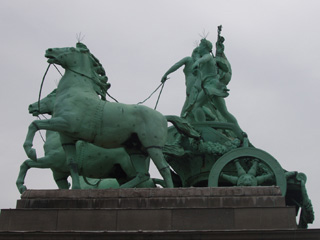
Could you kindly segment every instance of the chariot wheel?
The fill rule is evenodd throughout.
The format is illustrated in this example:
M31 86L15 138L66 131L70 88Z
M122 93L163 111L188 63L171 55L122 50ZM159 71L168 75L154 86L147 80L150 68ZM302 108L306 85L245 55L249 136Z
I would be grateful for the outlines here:
M211 170L209 175L208 182L208 187L229 186L267 186L276 185L280 187L283 197L286 193L287 187L287 182L284 171L276 159L265 151L251 147L244 147L235 149L225 154L216 161Z

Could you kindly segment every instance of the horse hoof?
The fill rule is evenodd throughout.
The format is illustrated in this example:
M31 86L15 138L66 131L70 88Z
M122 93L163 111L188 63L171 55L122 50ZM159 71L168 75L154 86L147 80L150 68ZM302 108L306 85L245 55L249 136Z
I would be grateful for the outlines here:
M19 187L19 191L21 194L25 192L27 189L27 187L23 185L24 186Z
M28 157L32 160L37 161L37 157L36 150L32 148L33 149L30 149L28 153Z

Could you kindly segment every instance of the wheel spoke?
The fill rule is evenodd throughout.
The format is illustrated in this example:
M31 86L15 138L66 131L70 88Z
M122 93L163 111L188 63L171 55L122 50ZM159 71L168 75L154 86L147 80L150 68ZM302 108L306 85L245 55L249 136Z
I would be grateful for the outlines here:
M253 164L248 172L248 174L253 175L251 176L256 176L257 169L258 165L258 161L259 160L255 159L253 160Z
M246 172L243 168L239 162L239 160L237 159L235 160L235 164L237 171L238 177L242 176L242 175L246 174Z
M235 176L222 173L221 174L220 176L224 179L235 185L237 185L238 180L239 178Z
M258 185L260 185L264 182L268 180L273 180L274 178L274 174L272 173L268 173L270 174L263 175L256 177Z

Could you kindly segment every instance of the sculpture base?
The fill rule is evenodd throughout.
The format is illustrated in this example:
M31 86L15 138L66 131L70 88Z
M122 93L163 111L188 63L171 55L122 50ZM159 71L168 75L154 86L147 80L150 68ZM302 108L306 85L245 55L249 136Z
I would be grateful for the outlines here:
M213 238L224 239L258 239L257 237L263 235L263 239L276 239L276 235L283 239L292 239L293 234L298 239L312 239L313 235L320 239L320 230L298 230L296 224L295 207L287 207L278 187L233 187L231 188L189 188L167 189L119 189L97 190L27 190L17 202L17 209L5 209L1 211L0 220L0 239L21 239L22 234L24 239L62 239L87 239L91 237L114 239L182 239L190 238L205 239Z

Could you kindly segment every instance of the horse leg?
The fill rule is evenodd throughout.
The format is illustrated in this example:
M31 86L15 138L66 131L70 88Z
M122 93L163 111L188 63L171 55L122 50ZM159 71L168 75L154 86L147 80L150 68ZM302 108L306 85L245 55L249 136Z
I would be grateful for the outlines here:
M72 189L81 189L79 175L78 167L78 163L76 161L76 147L74 142L72 143L67 143L63 141L61 141L66 154L66 158L68 167L69 167L70 173L72 180Z
M60 118L53 118L45 120L35 120L30 124L24 145L23 144L26 154L33 160L37 160L35 149L32 148L33 144L33 140L36 132L39 130L44 129L58 132L63 131L68 132L70 129L69 125L64 119ZM78 166L75 160L76 152L75 144L74 140L70 140L70 138L64 137L60 140L63 146L66 154L68 166L69 167L72 179L72 189L80 189L80 184L78 170Z
M149 160L147 155L140 153L131 153L130 155L129 153L132 164L135 169L137 174L136 174L135 178L124 184L119 187L122 188L131 188L135 187L140 184L150 179L150 176L148 172L149 166Z
M54 171L53 172L53 176L56 183L59 189L69 189L70 185L70 184L67 179L69 175L70 174L61 173Z
M21 164L19 173L18 177L16 181L16 185L18 189L21 194L28 189L26 187L24 184L24 180L28 170L31 167L28 165L28 161L33 161L31 160L27 160L25 161Z
M26 187L24 184L24 181L28 170L31 168L50 168L50 164L48 163L50 160L50 158L46 156L47 157L40 158L39 161L35 162L34 161L29 159L25 161L21 164L19 174L16 183L18 189L21 194L28 189Z
M27 135L24 143L23 146L28 157L32 160L37 160L36 151L36 150L32 148L33 144L33 140L36 132L39 130L43 129L48 130L60 132L58 131L68 131L69 128L67 123L66 122L66 121L61 118L51 118L53 119L41 120L36 120L32 122L29 126Z
M172 188L174 187L171 175L170 168L169 164L166 161L163 154L161 149L156 147L151 147L147 149L147 151L164 180L167 188Z
M126 175L126 179L133 179L136 175L137 174L135 169L133 165L130 157L126 151L124 150L123 149L123 154L117 157L117 162ZM117 180L119 180L118 178Z

